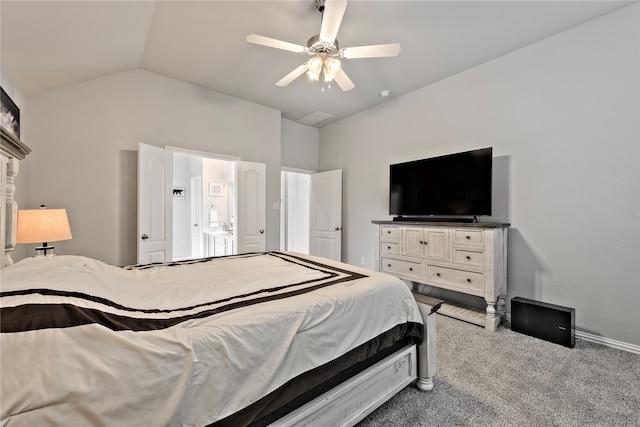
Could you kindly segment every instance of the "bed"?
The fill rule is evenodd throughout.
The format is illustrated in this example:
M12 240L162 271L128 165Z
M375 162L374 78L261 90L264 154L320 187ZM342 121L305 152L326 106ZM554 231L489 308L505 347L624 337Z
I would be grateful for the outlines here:
M422 390L432 390L435 371L435 306L417 304L405 283L392 276L317 257L287 252L267 252L157 264L117 267L83 256L29 257L14 264L11 256L15 245L17 206L14 196L19 164L31 150L2 128L0 214L0 249L0 426L58 425L63 426L246 426L277 425L352 426L411 382Z
M435 331L424 326L423 315L405 283L388 275L321 258L289 252L267 252L120 268L82 256L29 257L2 270L1 313L1 426L50 424L54 425L219 426L265 425L352 425L418 376L416 346L422 345L424 359L430 353L427 344ZM424 361L420 388L429 389L435 361Z

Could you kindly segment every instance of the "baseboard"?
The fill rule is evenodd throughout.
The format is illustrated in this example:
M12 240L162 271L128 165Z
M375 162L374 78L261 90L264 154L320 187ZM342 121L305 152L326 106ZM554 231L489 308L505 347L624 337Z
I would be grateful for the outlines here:
M608 338L590 334L586 332L580 331L576 329L575 332L576 337L582 340L613 348L618 349L636 354L640 354L640 345L637 345L615 340ZM506 320L510 325L511 321L511 313L506 313Z
M591 342L609 347L618 349L626 351L640 355L640 345L636 345L615 340L599 336L576 330L575 333L576 336L585 341Z

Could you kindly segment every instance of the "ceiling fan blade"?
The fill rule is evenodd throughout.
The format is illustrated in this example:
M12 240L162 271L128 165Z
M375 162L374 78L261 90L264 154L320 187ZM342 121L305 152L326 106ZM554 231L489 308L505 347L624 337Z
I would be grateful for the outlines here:
M303 53L306 51L306 47L283 41L267 37L254 34L251 34L246 37L246 41L250 43L261 45L278 49L286 50L298 53Z
M354 88L355 86L354 84L346 74L342 68L334 78L334 80L342 90L343 91L348 91Z
M298 67L288 74L286 76L276 83L277 86L286 86L301 75L305 73L308 69L307 63L304 63Z
M391 44L385 44L364 46L344 48L341 51L342 56L349 59L358 58L387 57L397 56L401 52L401 47L399 43L393 43Z
M347 6L347 1L343 0L325 0L324 10L322 14L322 23L319 38L322 42L329 43L333 43L335 40L342 20Z

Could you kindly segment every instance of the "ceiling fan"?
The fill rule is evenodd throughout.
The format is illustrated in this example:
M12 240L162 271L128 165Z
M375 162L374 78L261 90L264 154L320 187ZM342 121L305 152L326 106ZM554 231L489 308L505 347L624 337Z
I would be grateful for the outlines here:
M263 36L252 34L246 37L246 42L308 55L309 59L277 82L276 86L285 86L306 72L311 79L329 83L334 80L343 91L348 91L354 88L354 84L342 69L341 59L369 58L380 57L390 57L397 56L401 50L400 44L396 43L340 48L336 37L347 6L347 0L314 0L316 8L322 15L320 33L310 38L305 46L295 44Z

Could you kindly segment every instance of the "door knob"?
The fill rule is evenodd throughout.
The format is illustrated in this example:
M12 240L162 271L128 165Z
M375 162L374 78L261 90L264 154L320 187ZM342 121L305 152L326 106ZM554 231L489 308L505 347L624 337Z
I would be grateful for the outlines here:
M262 234L264 234L264 229L260 229L259 232Z
M145 240L149 239L149 235L147 234L142 234L141 238L143 239L141 240Z
M339 231L343 228L340 227L335 227L335 231Z

